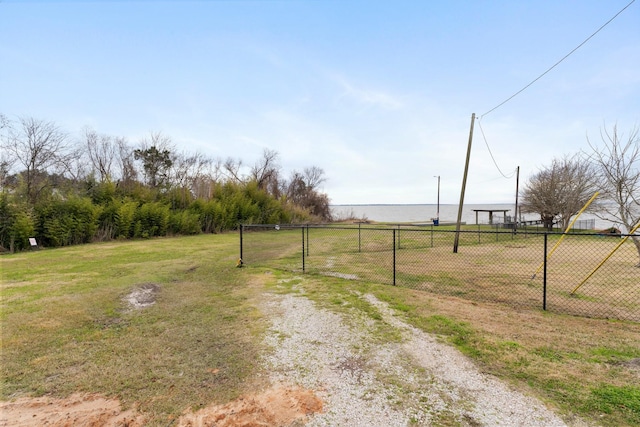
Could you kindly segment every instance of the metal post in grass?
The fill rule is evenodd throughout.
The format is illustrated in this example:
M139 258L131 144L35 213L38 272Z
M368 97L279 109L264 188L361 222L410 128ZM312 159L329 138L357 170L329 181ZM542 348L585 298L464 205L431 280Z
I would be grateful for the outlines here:
M547 296L547 249L548 233L544 233L544 257L543 266L544 264L543 271L543 310L547 311L546 310Z
M241 260L245 259L243 257L243 224L240 224L240 229L239 227L240 235L240 252L239 259Z
M393 285L396 286L396 231L397 230L393 229L393 277Z
M302 241L302 271L304 274L305 270L305 228L303 227L301 227Z

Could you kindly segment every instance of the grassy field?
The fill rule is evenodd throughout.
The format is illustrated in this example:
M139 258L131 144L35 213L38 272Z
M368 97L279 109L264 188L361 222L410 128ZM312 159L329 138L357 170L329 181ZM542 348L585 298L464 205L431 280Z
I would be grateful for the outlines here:
M516 307L541 308L546 291L546 308L557 313L624 320L640 321L640 268L636 268L638 253L630 239L619 246L621 239L595 235L571 234L560 241L560 235L549 235L547 241L549 256L546 271L546 290L543 282L544 235L520 232L516 235L502 229L495 232L488 230L463 230L458 253L452 251L455 234L451 227L433 228L359 227L334 226L252 233L247 231L244 240L244 258L252 265L259 264L295 271L301 270L303 260L306 272L345 277L356 277L367 281L413 288L443 295L463 296L467 299L482 302L500 301ZM302 241L304 237L306 258L302 259Z
M214 402L223 403L263 386L258 356L265 351L261 342L267 325L257 307L257 300L273 285L264 277L283 278L291 274L281 271L265 276L263 268L236 268L238 240L236 233L152 240L105 243L0 256L1 286L1 400L25 396L67 396L78 391L119 398L125 405L136 405L150 417L150 425L165 425L188 408L196 409ZM534 310L518 310L497 304L475 302L417 290L308 274L302 281L308 296L331 310L343 310L345 300L373 318L378 318L373 308L354 300L354 291L371 293L393 305L411 324L441 337L475 360L482 369L542 399L557 410L570 423L575 415L600 426L640 425L640 323L592 319L546 313ZM134 290L154 285L156 304L142 310L132 310L125 300Z

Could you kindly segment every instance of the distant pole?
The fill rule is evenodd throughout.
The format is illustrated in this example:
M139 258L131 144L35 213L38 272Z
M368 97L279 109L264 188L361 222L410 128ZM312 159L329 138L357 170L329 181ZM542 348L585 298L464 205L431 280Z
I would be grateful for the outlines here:
M466 157L466 161L461 191L458 214L457 220L456 229L453 252L456 253L458 252L459 238L461 223L463 205L466 186L467 177L470 158L470 154L472 145L473 132L475 117L475 113L473 113L471 119L470 131L469 135L468 148Z
M433 177L437 177L438 181L437 182L437 213L436 218L439 222L439 216L440 198L440 176L435 176Z
M520 167L518 165L516 175L516 191L515 206L515 210L513 220L513 226L514 232L517 232L518 201L519 185L519 171Z

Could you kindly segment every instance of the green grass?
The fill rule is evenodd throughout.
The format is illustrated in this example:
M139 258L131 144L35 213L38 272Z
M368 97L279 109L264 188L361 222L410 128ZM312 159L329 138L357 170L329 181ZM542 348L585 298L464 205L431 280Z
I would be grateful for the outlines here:
M0 260L2 264L2 399L25 395L43 395L66 396L77 391L103 394L121 399L126 404L140 403L140 409L152 415L151 425L178 415L187 408L215 402L226 402L242 393L256 374L262 327L242 270L235 268L237 236L209 236L89 245L4 256ZM143 283L154 283L160 286L156 304L143 310L128 310L122 298Z
M398 342L402 335L383 321L378 309L361 297L369 292L388 304L407 322L454 345L486 371L540 398L568 418L576 414L592 423L607 426L631 426L640 424L638 376L628 363L640 357L640 325L636 323L582 318L516 309L375 283L255 267L237 268L238 235L226 234L125 242L114 242L0 256L1 284L0 316L2 336L0 360L1 398L48 395L62 397L78 392L97 393L119 398L125 406L135 404L150 417L149 425L164 425L188 408L196 409L213 402L224 403L262 384L259 361L266 324L256 306L262 292L301 293L321 306L350 318L354 325L365 320L374 321L374 338L379 342ZM146 282L159 285L156 304L143 310L129 310L122 298ZM438 273L417 279L457 284L450 276ZM455 425L455 420L443 413L442 425ZM298 247L296 241L282 244L283 249Z
M594 409L608 415L616 413L621 413L632 423L636 425L640 424L640 386L614 386L607 384L603 384L591 390L591 398L586 402L587 409Z

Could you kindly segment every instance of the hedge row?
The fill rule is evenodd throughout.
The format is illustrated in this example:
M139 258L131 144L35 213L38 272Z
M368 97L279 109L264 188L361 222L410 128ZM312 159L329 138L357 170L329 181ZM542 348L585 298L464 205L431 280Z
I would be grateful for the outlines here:
M179 207L171 197L153 201L135 200L130 197L118 197L115 191L102 190L85 197L56 198L27 209L12 201L10 194L0 194L0 245L3 250L19 251L29 247L29 237L35 237L40 245L47 247L58 247L114 239L147 238L159 236L213 233L236 229L240 223L286 223L308 219L308 214L288 204L283 200L276 200L251 183L246 185L224 184L215 189L215 196L209 200L198 200L183 199Z

